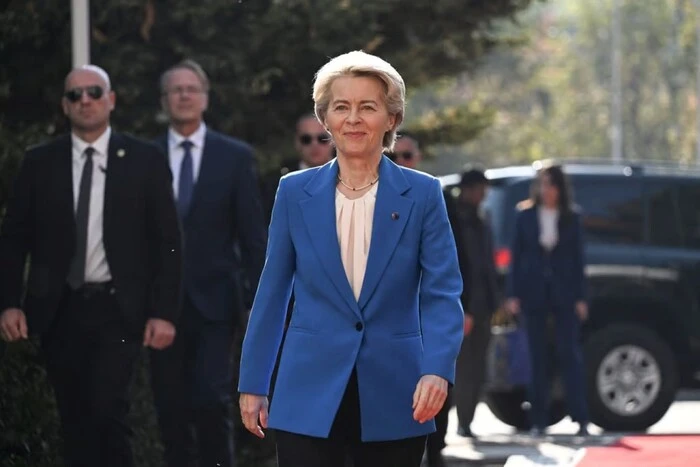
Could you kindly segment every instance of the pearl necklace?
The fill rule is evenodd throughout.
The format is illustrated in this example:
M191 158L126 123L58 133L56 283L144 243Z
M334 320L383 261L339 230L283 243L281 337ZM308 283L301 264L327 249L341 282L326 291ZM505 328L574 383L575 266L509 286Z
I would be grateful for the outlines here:
M378 181L379 177L378 174L375 179L364 186L355 188L350 186L343 181L343 180L338 173L337 179L340 183L347 188L353 191L360 191L369 187L373 186Z

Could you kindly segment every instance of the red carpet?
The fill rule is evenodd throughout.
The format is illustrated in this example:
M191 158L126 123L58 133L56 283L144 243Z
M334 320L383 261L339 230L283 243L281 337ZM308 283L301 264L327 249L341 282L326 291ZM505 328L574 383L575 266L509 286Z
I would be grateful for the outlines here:
M586 448L586 452L583 458L575 467L687 467L700 466L700 436L672 435L674 436L637 436L623 437L616 443L607 447L594 447Z

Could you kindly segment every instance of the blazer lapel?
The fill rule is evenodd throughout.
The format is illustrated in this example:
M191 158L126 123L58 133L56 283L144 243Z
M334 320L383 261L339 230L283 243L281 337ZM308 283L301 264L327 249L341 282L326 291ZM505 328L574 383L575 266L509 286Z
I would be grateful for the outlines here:
M335 160L320 168L305 187L305 191L312 196L299 202L302 214L314 249L328 277L349 307L360 318L360 312L344 270L339 247L336 221L335 198L336 180L338 169Z
M376 288L385 270L403 232L412 209L414 201L402 195L411 188L400 168L389 161L386 157L382 157L379 173L379 183L374 213L371 240L366 270L358 303L361 310L365 307Z
M191 214L197 212L197 206L201 201L203 190L213 182L216 171L216 143L214 135L207 129L205 137L204 145L202 149L200 166L194 186L190 206L185 218L189 218Z
M120 186L128 187L128 178L125 173L126 163L126 159L130 157L123 139L118 133L112 132L109 143L108 150L107 168L105 177L104 200L104 209L103 226L105 233L105 238L110 230L110 226L115 213L115 195Z

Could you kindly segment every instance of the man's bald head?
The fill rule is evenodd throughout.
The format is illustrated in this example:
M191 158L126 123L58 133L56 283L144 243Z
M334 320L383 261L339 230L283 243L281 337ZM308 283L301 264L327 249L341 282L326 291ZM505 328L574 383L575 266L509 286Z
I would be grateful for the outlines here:
M108 128L110 115L115 106L115 95L111 88L109 75L101 68L94 65L84 65L71 71L66 77L64 85L64 94L62 100L62 106L65 114L71 122L72 131L84 140L90 142L100 136Z
M72 80L76 75L81 74L94 74L98 76L103 83L106 91L111 91L111 81L109 76L107 72L99 66L93 65L88 64L75 68L69 72L65 79L64 85L65 89L69 89L71 87L70 84Z

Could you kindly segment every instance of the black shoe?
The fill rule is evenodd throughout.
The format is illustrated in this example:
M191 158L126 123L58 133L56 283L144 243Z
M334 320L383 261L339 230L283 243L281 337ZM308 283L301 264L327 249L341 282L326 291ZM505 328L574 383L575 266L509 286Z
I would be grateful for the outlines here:
M459 425L457 430L457 434L462 437L471 438L475 437L474 436L469 427L466 428L460 425Z
M588 424L586 423L580 423L579 429L577 433L577 436L585 437L590 435L588 428Z

